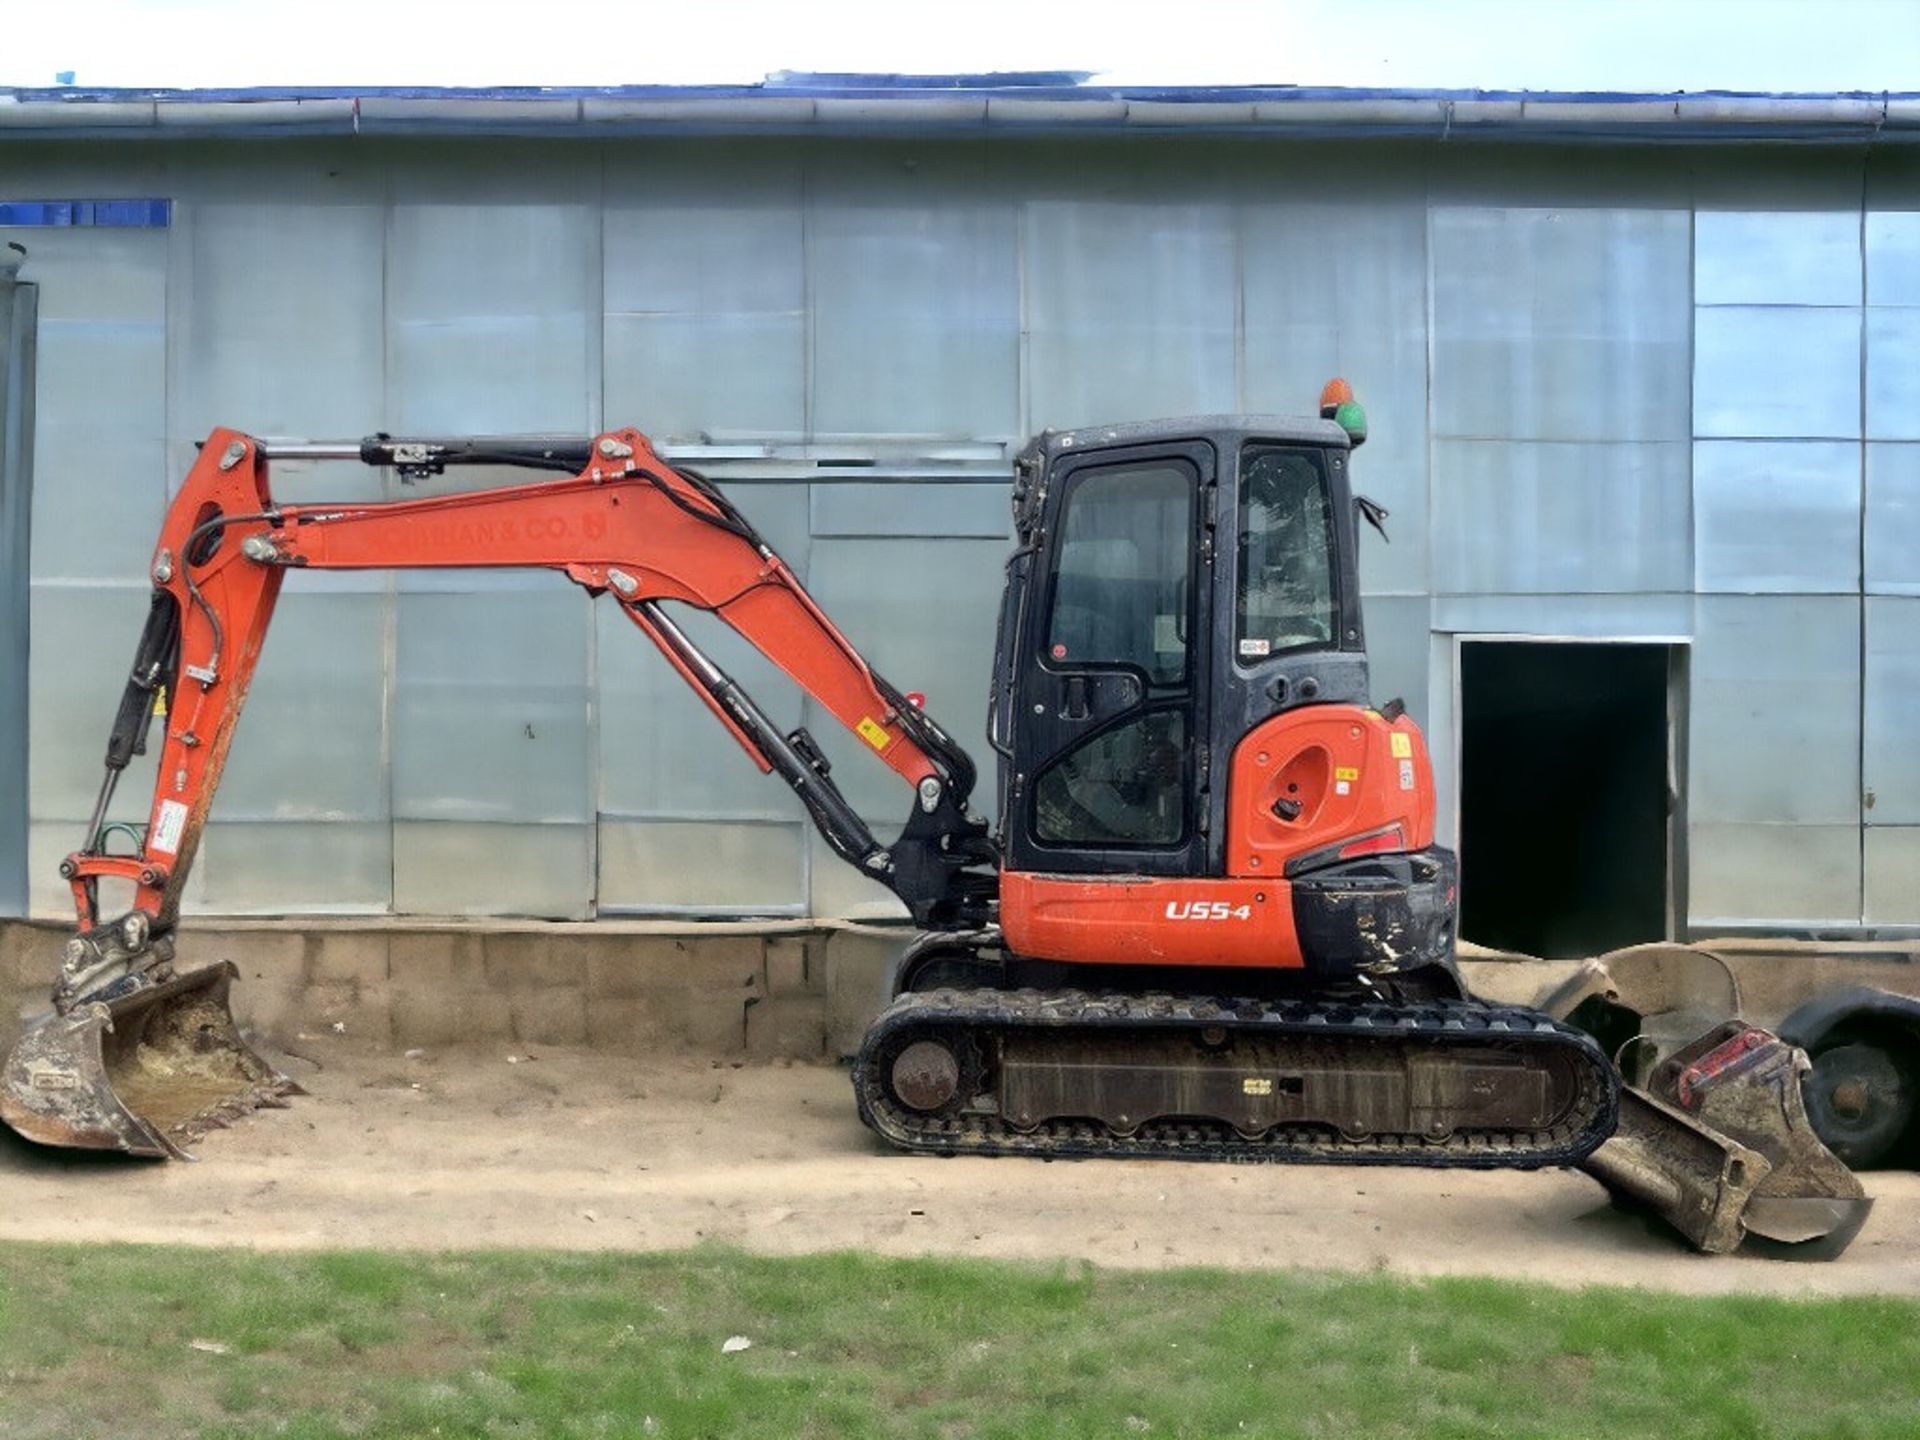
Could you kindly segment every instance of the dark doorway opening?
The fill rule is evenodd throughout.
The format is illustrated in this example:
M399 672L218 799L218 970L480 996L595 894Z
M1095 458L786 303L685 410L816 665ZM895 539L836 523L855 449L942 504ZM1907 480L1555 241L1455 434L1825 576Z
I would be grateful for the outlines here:
M1595 955L1617 947L1669 937L1673 891L1670 734L1676 648L1661 644L1468 641L1461 646L1461 934L1479 944L1553 958Z

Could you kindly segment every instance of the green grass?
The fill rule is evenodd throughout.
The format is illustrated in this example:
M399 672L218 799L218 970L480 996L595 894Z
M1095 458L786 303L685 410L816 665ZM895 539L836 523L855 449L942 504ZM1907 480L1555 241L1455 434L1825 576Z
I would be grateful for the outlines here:
M717 1248L663 1255L260 1253L154 1248L0 1245L0 1436L492 1436L723 1437L1308 1436L1312 1437L1913 1435L1920 1434L1920 1303L1888 1299L1688 1298L1619 1289L1557 1291L1489 1281L1203 1271L1146 1273L837 1255L774 1260ZM735 1333L754 1341L745 1353L721 1353Z

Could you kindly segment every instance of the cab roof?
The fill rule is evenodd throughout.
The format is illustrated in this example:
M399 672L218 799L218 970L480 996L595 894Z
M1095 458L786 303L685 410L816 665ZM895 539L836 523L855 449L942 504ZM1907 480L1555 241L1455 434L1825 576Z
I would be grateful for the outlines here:
M1331 420L1307 417L1239 414L1213 414L1145 420L1044 431L1032 438L1016 455L1016 463L1051 461L1063 454L1198 439L1213 441L1221 449L1230 449L1247 439L1274 440L1350 449L1352 441L1346 431Z

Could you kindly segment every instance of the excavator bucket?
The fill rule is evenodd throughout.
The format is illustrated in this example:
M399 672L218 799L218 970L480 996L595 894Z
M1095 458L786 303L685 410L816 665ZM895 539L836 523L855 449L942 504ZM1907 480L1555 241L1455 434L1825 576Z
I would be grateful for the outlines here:
M260 1107L281 1107L301 1088L267 1062L243 1041L229 1008L228 990L238 971L225 962L156 983L113 1000L87 1003L32 1024L7 1057L0 1097L0 1118L27 1139L52 1146L120 1151L155 1158L191 1158L184 1147L208 1131Z
M1749 1233L1783 1245L1807 1245L1825 1259L1837 1256L1860 1230L1873 1204L1848 1168L1823 1145L1807 1118L1801 1098L1801 1076L1810 1068L1806 1053L1765 1030L1734 1020L1711 1030L1658 1065L1645 1088L1623 1087L1620 1123L1614 1135L1580 1165L1618 1197L1654 1210L1703 1252L1718 1254L1736 1250Z

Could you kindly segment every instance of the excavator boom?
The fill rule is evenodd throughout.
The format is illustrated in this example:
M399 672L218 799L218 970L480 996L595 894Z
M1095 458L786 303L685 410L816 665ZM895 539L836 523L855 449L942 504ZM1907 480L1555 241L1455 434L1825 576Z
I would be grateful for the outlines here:
M995 890L995 849L968 803L976 773L970 758L930 716L874 672L811 598L792 571L715 486L666 462L638 430L613 430L591 440L369 439L356 444L272 443L222 428L211 435L168 513L151 564L152 602L106 754L106 773L82 847L61 864L78 914L53 997L55 1016L14 1049L0 1089L0 1117L39 1141L166 1155L224 1113L276 1101L293 1087L241 1042L223 1003L227 975L219 968L175 975L172 938L180 900L288 569L510 567L555 569L594 595L608 595L691 686L757 767L788 782L835 853L896 893L923 927L976 927L989 921ZM698 647L665 608L673 601L716 614L772 660L912 787L913 805L900 837L883 846L834 784L822 751L803 728L783 734L745 691ZM564 478L417 499L355 504L281 504L270 491L267 468L276 455L392 466L408 479L462 465L559 471ZM116 782L162 715L154 797L135 849L109 853L107 820ZM102 884L132 889L126 910L103 915Z

